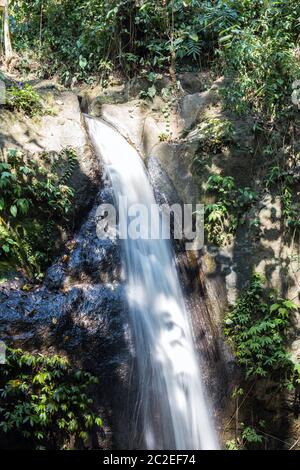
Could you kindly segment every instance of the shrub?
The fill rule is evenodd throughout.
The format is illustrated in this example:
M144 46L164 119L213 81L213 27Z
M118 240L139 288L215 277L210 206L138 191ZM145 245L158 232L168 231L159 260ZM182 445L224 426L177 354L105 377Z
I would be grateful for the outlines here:
M272 166L269 170L265 178L265 185L268 190L275 188L278 192L281 200L282 209L282 213L287 231L293 230L295 236L296 230L298 233L300 226L300 208L297 188L299 184L298 166L297 164L299 157L298 153L292 166L284 162L279 166Z
M300 381L300 365L292 362L287 351L288 328L291 324L291 314L297 307L291 300L280 298L275 291L267 291L263 285L263 279L259 274L255 273L225 317L224 324L224 331L243 373L241 380L243 388L239 387L234 390L232 397L236 401L235 422L235 439L227 442L227 450L267 448L268 442L274 438L274 419L261 395L266 397L268 404L282 400L287 390L294 393L294 406L295 412L299 405L297 391ZM242 418L244 422L238 422Z
M299 69L299 65L293 48L291 44L289 36L284 36L281 31L277 31L273 34L268 31L260 35L255 31L249 29L240 33L228 49L223 53L226 61L227 71L233 75L234 79L231 85L223 90L225 101L229 107L234 109L239 112L244 112L247 108L248 103L254 111L276 115L290 99L292 91L292 82L298 77Z
M274 2L255 2L255 6L247 0L236 2L227 1L219 3L219 9L225 3L237 12L234 21L225 29L219 31L219 44L218 55L223 59L223 70L226 74L230 74L233 80L232 85L224 91L226 103L237 111L244 112L249 106L256 112L262 112L267 115L275 115L279 113L289 104L292 91L292 82L299 77L299 61L297 55L297 48L299 36L299 26L300 4L295 0L286 1L282 0Z
M26 84L24 85L20 84L16 86L12 86L7 89L6 98L6 107L12 110L21 111L31 117L43 114L43 108L42 101L40 96L30 85Z
M205 210L205 215L206 219L205 228L208 241L218 246L221 246L231 242L233 236L239 224L244 222L245 211L248 210L258 197L257 193L249 188L237 189L234 178L229 176L224 177L220 175L213 175L208 178L206 192L214 195L216 199L215 203L207 204Z
M226 119L212 118L207 118L200 124L199 129L200 133L200 137L202 137L201 146L204 151L209 152L216 153L221 151L224 147L232 142L234 131L234 127L232 123Z
M24 269L29 277L39 278L43 270L50 261L55 247L55 239L58 235L54 227L59 223L66 227L72 214L74 191L67 183L74 166L76 155L73 149L67 148L62 151L59 157L62 160L67 160L67 170L63 172L46 160L50 157L46 154L40 156L40 160L34 157L12 149L8 152L7 159L0 162L0 187L1 191L0 204L0 261L9 261L12 266L20 267Z
M13 446L40 449L47 449L62 448L68 446L71 438L78 439L83 443L87 444L93 430L102 427L102 420L92 410L93 401L89 396L89 391L92 386L98 383L97 379L87 372L73 369L66 359L56 356L33 355L19 350L7 349L7 363L0 368L0 436L9 443L14 442Z
M202 2L175 0L174 2L162 0L137 1L133 0L66 0L62 3L51 0L43 4L43 16L42 43L40 39L41 27L40 21L41 9L41 1L32 2L24 1L11 3L11 13L14 20L14 38L18 49L30 48L40 53L47 59L46 73L59 71L67 79L85 80L90 74L109 73L113 63L114 69L119 68L127 75L131 75L144 68L158 70L165 69L170 65L171 55L175 54L181 60L198 63L201 51L205 46L205 42L200 39L197 32L201 30L201 15L203 11Z
M287 329L290 323L290 315L296 308L295 304L289 300L283 299L279 297L274 293L267 295L263 288L262 278L258 274L254 274L249 284L225 318L225 334L230 342L233 346L238 362L245 372L246 378L274 377L286 377L286 372L290 377L293 373L294 367L286 350L286 337Z

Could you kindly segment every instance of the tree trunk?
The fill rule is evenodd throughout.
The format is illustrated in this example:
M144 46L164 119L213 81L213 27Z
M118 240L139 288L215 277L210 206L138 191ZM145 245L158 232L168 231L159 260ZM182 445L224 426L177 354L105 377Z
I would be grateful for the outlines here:
M170 27L169 25L170 31L170 39L171 47L170 62L170 66L169 70L171 78L173 85L176 85L176 80L177 82L176 75L176 52L174 48L174 36L175 26L174 5L174 0L171 0L171 10Z
M6 0L4 6L4 43L5 57L6 59L10 59L13 53L11 41L9 25L9 17L8 0Z

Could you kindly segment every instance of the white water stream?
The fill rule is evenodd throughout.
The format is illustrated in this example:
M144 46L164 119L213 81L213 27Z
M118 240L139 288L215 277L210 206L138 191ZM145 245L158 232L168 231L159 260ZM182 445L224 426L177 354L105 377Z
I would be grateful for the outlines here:
M218 443L208 401L201 378L201 370L194 346L191 326L185 306L170 241L161 239L148 240L140 239L128 239L123 241L127 291L139 374L139 399L137 410L142 427L144 445L149 449L173 449L184 450L217 449ZM121 196L127 196L128 207L134 204L142 204L148 208L155 205L154 194L143 164L136 150L112 127L100 120L86 117L87 126L94 148L102 159L111 181L116 201ZM126 205L119 204L119 214L128 222ZM158 207L156 217L150 221L153 224L159 223L160 216Z

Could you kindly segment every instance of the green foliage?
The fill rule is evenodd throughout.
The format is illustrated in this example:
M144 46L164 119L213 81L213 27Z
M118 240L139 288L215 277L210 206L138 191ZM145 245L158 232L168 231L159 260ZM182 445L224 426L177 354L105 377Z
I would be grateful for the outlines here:
M211 53L212 46L215 42L214 28L209 25L214 1L203 2L199 0L83 0L64 0L63 2L35 0L11 0L12 27L16 47L20 50L31 49L46 60L44 72L53 73L59 71L66 81L74 79L76 81L85 80L93 74L107 74L114 68L120 68L127 75L135 74L142 69L163 70L169 67L174 57L182 64L197 65Z
M237 43L232 48L231 52L226 51L226 59L229 65L234 70L238 70L239 72L231 86L223 91L227 105L239 112L247 110L245 104L250 104L255 111L263 111L275 115L290 98L292 82L297 78L299 67L293 49L291 48L289 38L280 36L279 30L275 37L257 37L253 32L245 31L239 38Z
M99 381L87 372L73 369L66 359L56 356L31 355L20 350L7 349L7 363L1 366L0 371L0 436L9 442L17 443L22 447L41 449L63 448L68 446L71 438L80 439L83 443L87 444L92 431L102 427L102 420L92 410L93 401L89 396L89 389Z
M293 366L286 351L286 330L290 323L290 313L296 309L295 304L289 300L281 299L274 294L266 295L264 291L261 277L257 274L254 274L249 284L225 318L225 334L234 347L236 357L240 366L244 369L246 378L284 376L287 372L290 376L293 370Z
M143 99L147 100L152 101L157 94L157 90L155 84L156 80L161 77L161 76L153 72L149 72L151 73L147 73L145 77L148 83L148 87L146 91L141 91L140 96Z
M38 57L43 57L45 76L59 72L64 81L69 84L84 80L96 80L97 76L105 77L118 68L126 75L135 75L144 70L165 71L171 66L196 68L212 64L221 72L232 76L232 86L224 92L227 104L238 111L244 111L249 105L255 110L273 114L280 110L291 93L291 85L298 73L297 44L299 37L299 26L300 6L298 0L259 1L241 0L207 0L66 0L59 2L52 0L45 2L41 0L11 0L11 20L15 47L20 50L33 50Z
M209 177L206 187L206 193L214 196L214 201L206 205L206 223L205 228L208 241L216 245L221 246L230 243L235 232L239 224L244 222L246 212L258 198L257 193L250 188L237 188L234 178L230 176L213 175ZM195 131L200 140L200 144L192 165L192 171L195 176L202 173L204 162L212 155L222 152L229 145L233 143L234 127L230 121L226 119L214 118L206 118Z
M279 188L279 195L281 199L282 207L282 212L285 223L285 227L289 230L298 231L300 227L300 207L298 199L297 188L299 181L297 167L294 174L294 168L286 168L286 165L278 166L277 165L271 167L265 179L266 188L269 190L276 188L278 190ZM296 161L298 161L299 155L296 156Z
M248 427L243 426L242 436L242 440L244 444L244 445L256 443L261 443L263 440L262 436L253 428L248 426Z
M288 390L295 393L294 405L297 406L297 394L296 390L300 381L300 365L293 363L287 351L288 328L291 324L292 314L298 307L290 300L280 298L276 292L271 292L264 289L262 276L255 273L236 302L227 314L224 321L224 332L232 348L243 373L242 388L235 389L231 397L236 400L235 431L235 439L227 442L227 449L232 450L262 448L266 448L274 423L268 414L264 420L264 405L260 406L260 397L265 389L269 402L270 396L275 400ZM241 414L245 423L238 422Z
M256 2L256 8L254 12L248 1L234 2L238 5L233 7L233 2L223 2L231 5L239 14L234 23L225 30L220 32L220 43L219 54L223 60L224 70L232 75L233 79L232 86L224 90L224 94L227 105L239 112L245 112L248 105L255 111L275 115L282 110L285 105L290 102L293 81L298 78L299 66L297 55L297 43L300 31L299 17L300 13L300 3L292 0L287 2L282 0L267 2Z
M5 106L9 109L23 112L31 117L43 114L43 106L42 101L40 96L30 85L26 84L25 85L19 84L19 85L8 87L6 93L6 102Z
M100 73L106 74L111 68L111 63L115 67L121 67L125 74L131 74L142 68L162 69L169 65L171 54L176 53L181 59L196 60L200 57L201 46L196 30L196 21L191 23L191 12L201 8L199 2L153 0L137 2L133 0L66 0L62 2L49 1L45 3L40 0L23 1L11 0L11 10L13 21L13 30L16 44L19 49L32 48L48 59L53 73L59 70L66 80L72 78L78 81L85 79L90 75ZM41 25L41 10L43 4L43 21Z
M228 119L211 118L207 118L200 124L199 129L201 141L201 146L202 150L208 153L217 153L221 151L224 147L232 142L234 132L234 128L232 123Z
M205 212L206 221L205 225L208 241L217 245L220 246L230 242L232 236L235 232L237 225L237 220L235 215L231 211L233 203L231 197L231 193L236 191L235 183L233 177L223 177L219 175L214 175L209 178L207 185L207 191L215 194L217 198L217 202L206 205Z
M214 196L215 202L206 205L206 221L205 228L208 241L216 245L221 246L230 243L239 223L244 222L244 213L256 200L258 196L254 191L249 188L243 188L237 189L234 178L230 176L213 175L209 177L206 187L206 193ZM195 176L202 173L203 163L210 155L222 152L225 148L233 142L234 127L230 121L226 119L214 118L206 118L198 127L195 131L200 140L198 151L193 161L192 169Z
M232 76L232 86L224 91L227 104L238 111L244 111L249 105L255 110L273 114L282 108L291 93L291 83L298 75L297 42L299 38L299 27L300 6L298 0L259 1L241 0L221 0L215 1L185 0L66 0L59 2L52 0L45 2L41 0L11 0L11 20L15 46L20 50L33 50L37 56L43 57L45 76L59 72L66 83L72 83L84 80L94 80L99 74L103 78L118 68L126 75L135 75L144 70L165 71L171 66L196 68L213 64L221 72Z
M38 278L51 259L57 234L56 230L52 230L58 222L66 227L72 212L72 205L74 194L73 189L67 184L75 165L76 155L73 149L67 147L57 157L61 164L67 160L67 167L64 171L58 168L58 163L52 165L50 156L46 154L40 155L40 160L34 157L12 149L7 153L7 158L0 163L0 187L1 191L0 204L0 261L9 261L11 265L25 269L28 276L32 278L33 274Z
M207 188L207 192L213 194L217 200L214 203L206 205L205 212L206 221L205 226L208 241L219 246L229 243L235 233L239 223L243 223L245 213L257 199L258 195L249 188L237 189L235 181L233 177L224 177L220 175L213 175L208 179Z
M292 376L290 381L288 384L288 388L291 390L293 390L300 385L300 363L296 363L294 367Z
M247 425L246 427L244 423L240 423L240 435L237 439L233 439L226 442L226 450L232 450L230 451L241 450L247 450L248 447L253 447L253 445L263 443L263 436L252 427Z
M233 451L240 450L240 446L239 445L235 439L230 439L232 440L227 441L225 445L226 445L226 450Z

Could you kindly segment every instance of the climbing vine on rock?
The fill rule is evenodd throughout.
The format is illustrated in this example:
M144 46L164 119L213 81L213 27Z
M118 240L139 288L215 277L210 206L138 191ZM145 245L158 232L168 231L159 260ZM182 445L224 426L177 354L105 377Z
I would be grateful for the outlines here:
M287 164L272 166L267 173L265 180L266 188L269 190L279 189L278 193L281 199L282 205L282 213L285 223L286 230L294 233L299 232L300 224L300 206L298 200L298 190L300 178L298 162L300 154L297 154L293 165L289 166Z
M236 438L227 443L227 447L232 450L240 448L256 448L272 437L273 427L272 418L267 414L264 420L264 410L255 392L260 389L260 397L263 390L273 397L274 402L284 393L294 393L294 407L298 406L297 390L300 383L300 365L293 363L287 350L288 342L288 330L291 325L292 315L297 309L296 305L290 300L279 297L275 291L269 293L264 289L262 276L255 273L236 302L226 315L224 322L224 332L243 373L242 386L234 391L233 398L236 402L235 431ZM237 421L242 414L243 422Z
M231 242L239 223L243 223L244 219L245 213L258 198L258 194L254 191L247 187L243 188L237 189L234 178L229 176L224 177L220 175L213 175L208 179L206 192L215 196L215 202L206 205L205 212L205 229L208 241L218 246L221 246Z
M283 377L288 370L291 375L293 369L293 365L286 350L286 339L287 329L291 321L291 313L296 310L296 306L292 301L280 298L274 293L266 294L263 288L262 279L257 273L252 278L248 286L227 315L225 319L225 334L234 348L235 354L240 365L244 369L246 378L273 376Z

